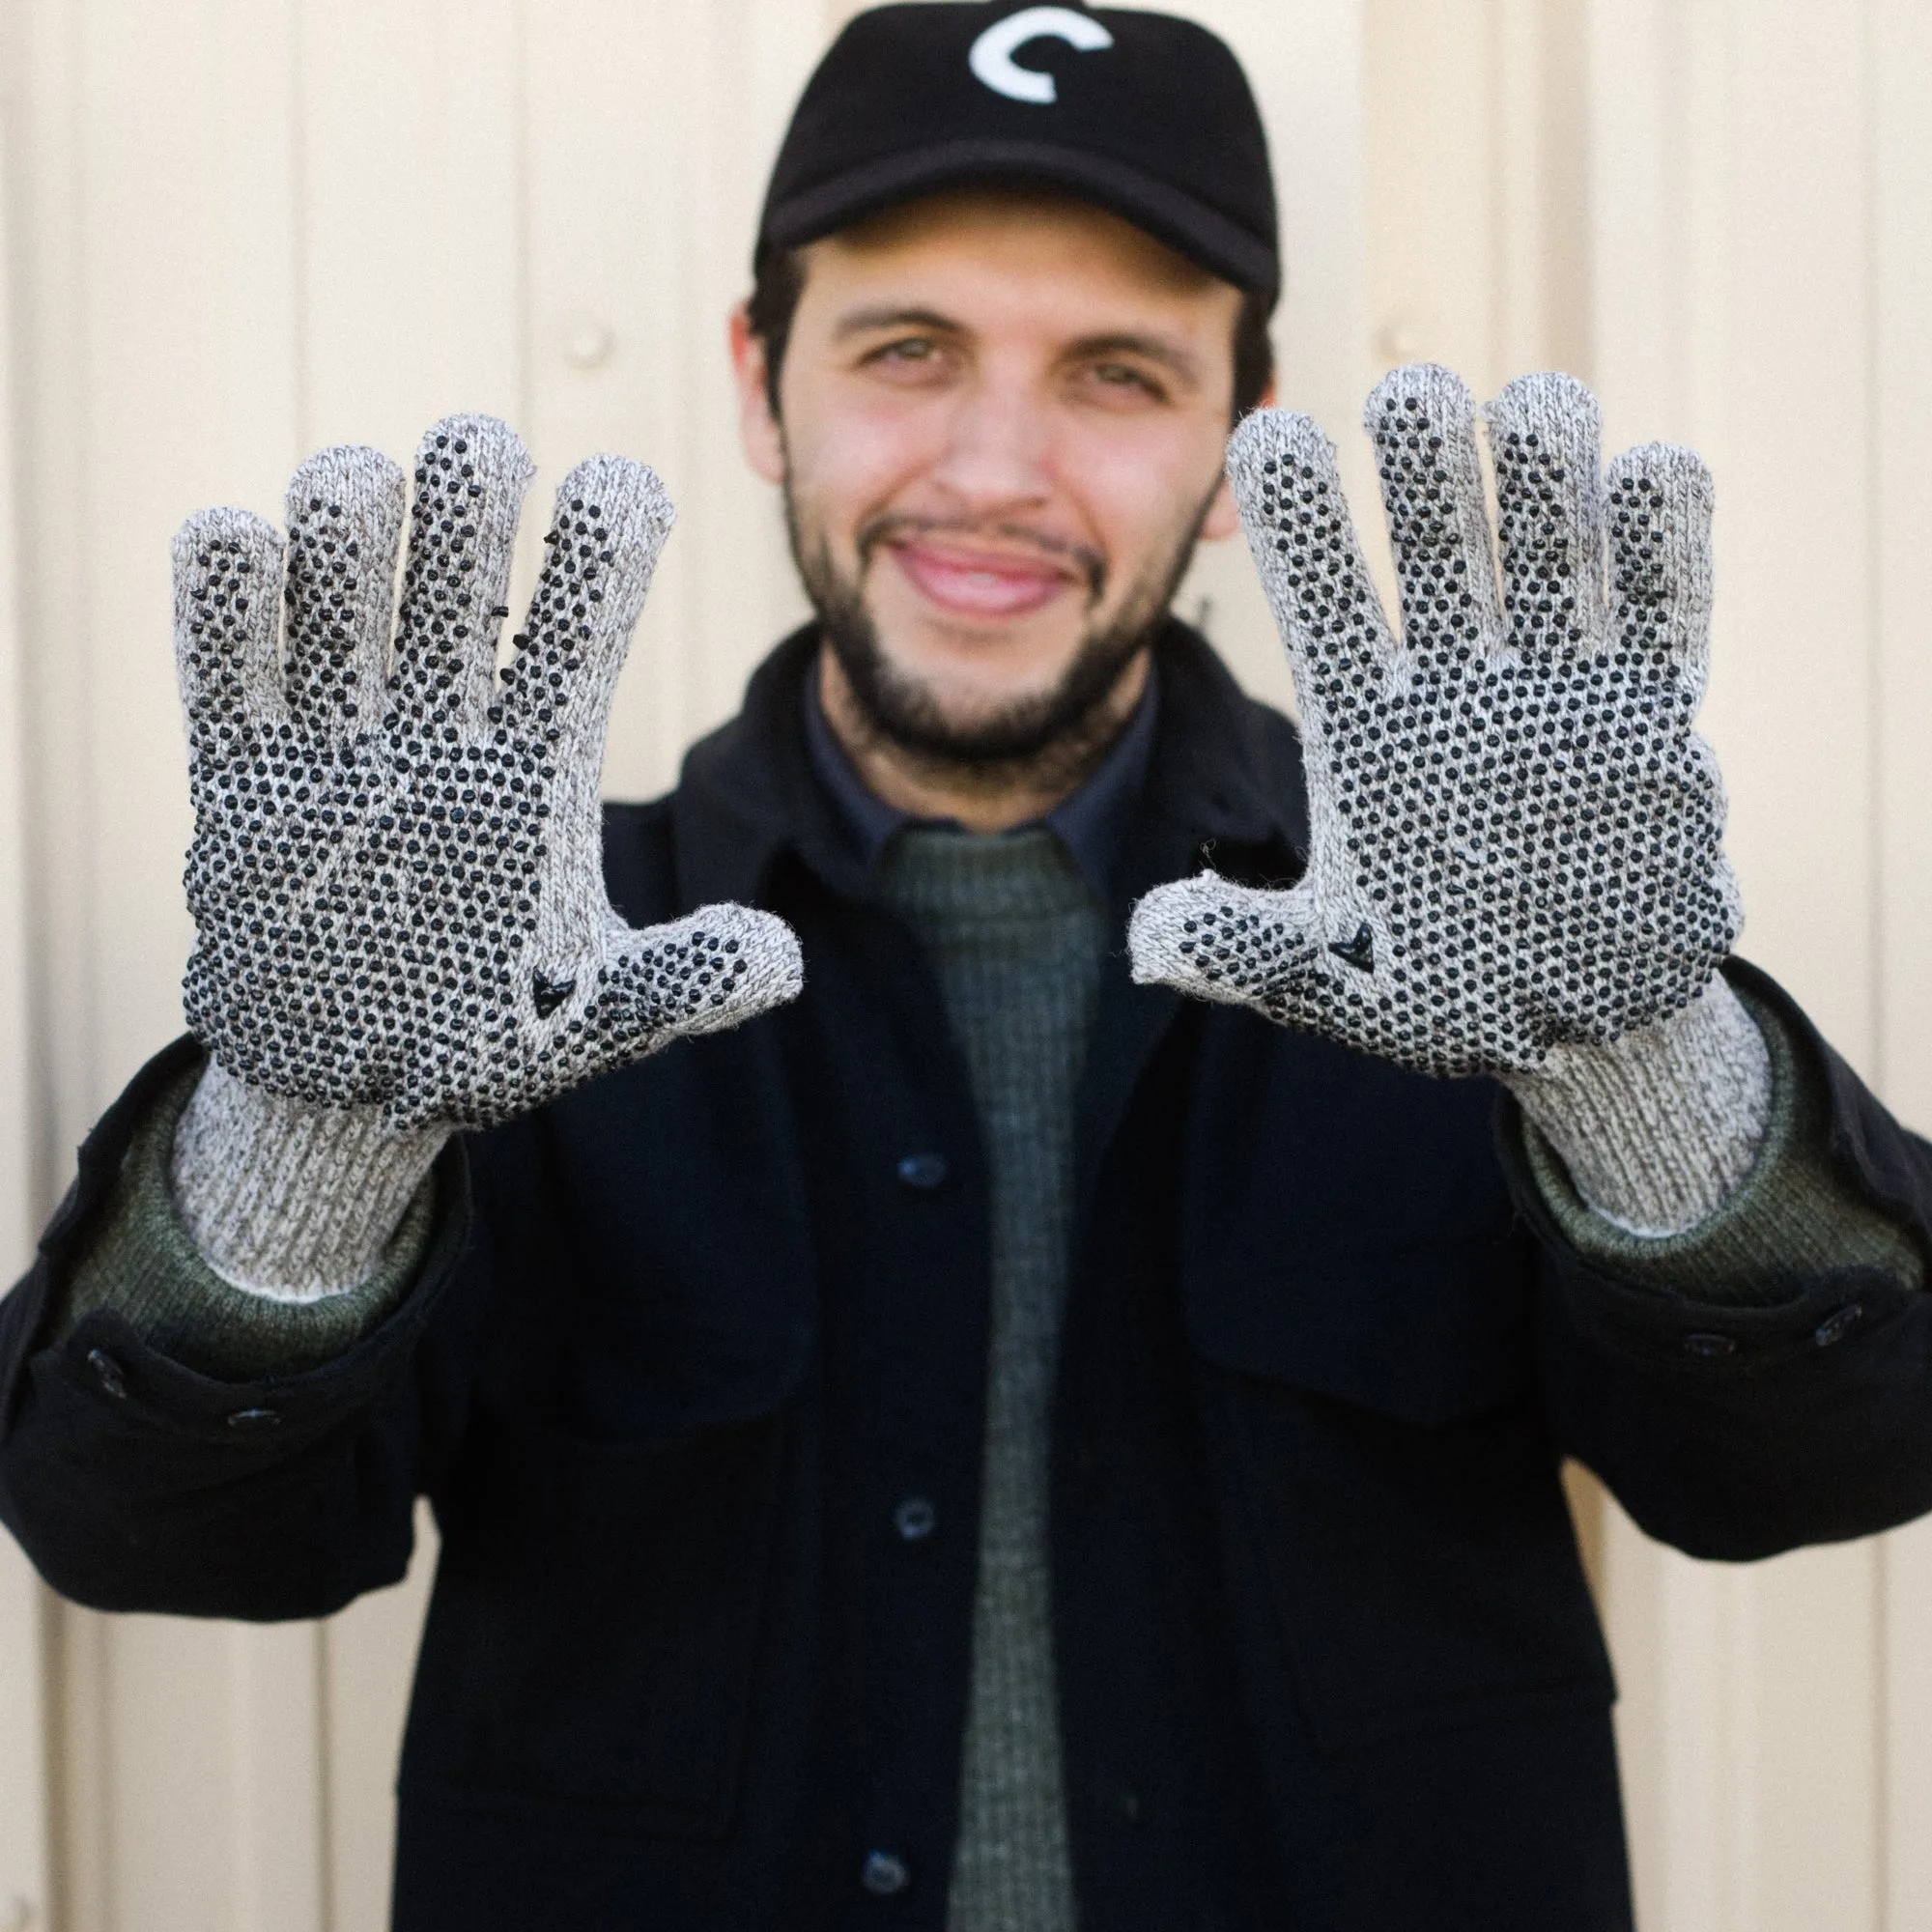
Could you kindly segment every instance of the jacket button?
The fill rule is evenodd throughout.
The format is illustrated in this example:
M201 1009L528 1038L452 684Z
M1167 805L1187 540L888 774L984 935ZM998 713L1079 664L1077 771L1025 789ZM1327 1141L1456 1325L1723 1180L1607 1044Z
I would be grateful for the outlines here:
M1827 1349L1843 1340L1862 1318L1863 1311L1861 1304L1853 1303L1842 1308L1828 1318L1814 1332L1814 1345L1820 1349Z
M943 1155L931 1152L908 1154L897 1162L895 1172L900 1183L918 1190L928 1191L939 1187L947 1178L950 1169Z
M241 1433L257 1433L278 1427L283 1419L279 1411L269 1407L255 1407L230 1413L226 1419L228 1427Z
M128 1393L125 1378L119 1363L104 1350L97 1349L90 1351L86 1359L100 1386L107 1395L118 1400L125 1400Z
M1717 1333L1701 1332L1685 1336L1681 1345L1686 1353L1702 1360L1716 1360L1725 1358L1737 1352L1738 1344L1734 1338Z
M921 1542L931 1536L936 1528L937 1515L935 1505L925 1497L910 1497L897 1504L893 1515L894 1525L900 1538L907 1542Z
M888 1852L874 1851L868 1854L862 1868L861 1881L864 1888L870 1894L882 1897L893 1896L904 1890L910 1882L910 1871L903 1861Z

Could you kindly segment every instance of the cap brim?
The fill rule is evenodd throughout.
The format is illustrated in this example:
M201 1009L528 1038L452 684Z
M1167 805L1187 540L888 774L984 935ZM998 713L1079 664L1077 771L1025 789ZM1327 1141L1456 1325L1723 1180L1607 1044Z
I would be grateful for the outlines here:
M1021 182L1059 186L1120 214L1205 269L1239 287L1278 297L1279 275L1274 250L1208 205L1118 160L1048 143L977 137L952 141L867 162L767 207L761 241L764 245L785 248L803 245L923 193L983 183Z

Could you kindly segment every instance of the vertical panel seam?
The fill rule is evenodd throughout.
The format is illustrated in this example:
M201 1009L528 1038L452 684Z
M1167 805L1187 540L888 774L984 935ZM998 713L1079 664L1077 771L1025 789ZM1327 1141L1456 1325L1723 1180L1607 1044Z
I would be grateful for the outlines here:
M527 9L524 0L510 0L511 55L514 77L513 172L514 182L512 218L517 313L515 340L516 375L513 386L521 424L535 425L534 373L535 292L532 281L531 209L531 116Z
M289 63L288 179L290 186L290 265L293 281L291 354L294 425L298 451L306 451L314 432L311 330L309 325L310 262L309 185L307 159L307 103L303 81L303 0L288 0L286 55Z
M1884 105L1878 79L1874 0L1864 0L1860 12L1861 86L1867 108L1861 125L1865 298L1861 344L1864 408L1865 611L1867 675L1866 738L1867 863L1872 882L1867 940L1874 1083L1882 1094L1889 1084L1885 899L1887 845L1884 828L1886 749L1882 726L1886 674L1885 629L1888 617L1883 570L1884 413L1880 404L1884 286L1878 120Z
M312 1653L316 1732L315 1747L317 1811L316 1821L318 1910L323 1932L344 1932L338 1925L335 1851L336 1810L332 1767L334 1754L330 1686L332 1652L327 1621L315 1624Z
M1867 688L1866 862L1871 882L1867 942L1874 1082L1882 1094L1890 1086L1887 896L1889 881L1884 810L1887 793L1887 747L1884 732L1888 610L1885 582L1885 413L1881 405L1885 284L1883 250L1880 116L1886 111L1879 66L1878 0L1862 0L1860 16L1861 85L1866 110L1861 121L1866 298L1861 351L1864 364ZM1874 1583L1872 1599L1873 1693L1870 1720L1875 1792L1872 1825L1875 1920L1879 1932L1889 1932L1891 1902L1890 1802L1894 1771L1887 1716L1890 1706L1889 1560L1883 1540L1873 1545Z

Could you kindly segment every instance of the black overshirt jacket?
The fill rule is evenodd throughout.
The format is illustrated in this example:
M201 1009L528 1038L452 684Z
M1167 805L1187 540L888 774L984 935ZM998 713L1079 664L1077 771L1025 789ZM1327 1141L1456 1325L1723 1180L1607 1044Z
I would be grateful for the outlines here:
M617 908L640 925L725 897L771 907L798 928L808 980L795 1008L667 1052L444 1154L438 1231L421 1287L377 1333L320 1372L244 1386L211 1382L157 1355L113 1314L41 1347L49 1293L99 1211L136 1118L194 1052L185 1043L155 1062L95 1132L37 1269L0 1309L0 1508L53 1585L98 1606L266 1619L324 1614L404 1573L415 1493L434 1499L443 1543L403 1763L397 1923L411 1932L942 1928L970 1658L989 1263L986 1162L936 984L907 930L875 907L806 760L799 698L814 646L801 634L756 674L742 717L695 750L670 799L609 812L606 866ZM1932 1505L1928 1299L1868 1270L1799 1278L1770 1310L1701 1309L1593 1272L1564 1245L1508 1153L1513 1118L1488 1082L1432 1082L1240 1012L1129 984L1123 934L1133 897L1204 863L1248 882L1293 878L1305 834L1296 739L1178 624L1163 637L1159 730L1111 910L1114 931L1081 1104L1077 1244L1055 1421L1051 1548L1066 1783L1083 1931L1613 1928L1630 1923L1605 1657L1557 1481L1561 1454L1588 1462L1647 1529L1697 1554L1737 1559L1887 1527ZM1832 1092L1833 1143L1854 1184L1924 1234L1932 1152L1896 1127L1768 981L1734 968L1779 1009ZM875 1850L903 1862L911 1881L884 1896L861 1878ZM930 1505L931 1534L899 1533L905 1501Z

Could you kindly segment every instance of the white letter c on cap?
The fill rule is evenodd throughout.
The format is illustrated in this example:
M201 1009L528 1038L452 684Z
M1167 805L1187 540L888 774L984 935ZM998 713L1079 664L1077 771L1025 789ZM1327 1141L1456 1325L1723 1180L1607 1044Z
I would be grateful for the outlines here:
M974 43L968 60L974 75L990 89L1009 99L1035 104L1052 104L1057 99L1057 83L1052 73L1017 66L1012 57L1017 50L1036 39L1056 38L1084 52L1103 49L1114 45L1113 35L1090 14L1054 5L1026 8L988 27Z

